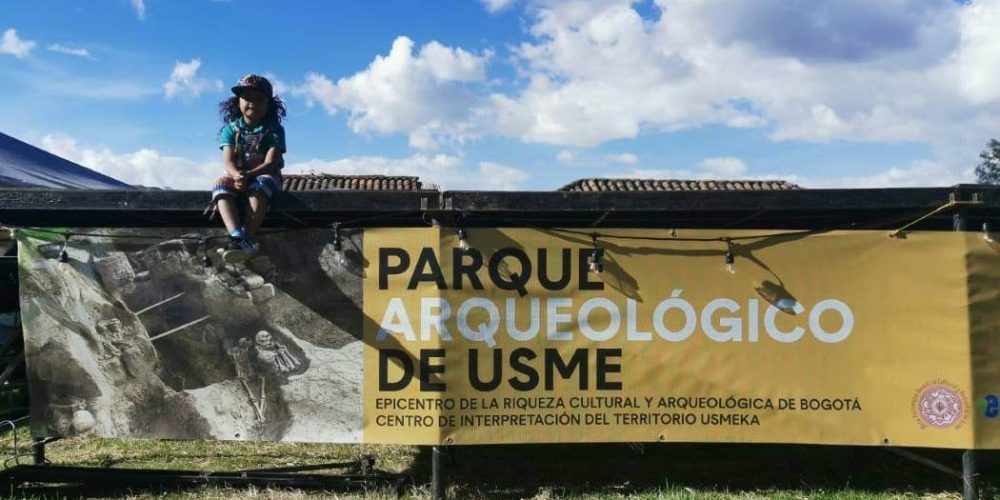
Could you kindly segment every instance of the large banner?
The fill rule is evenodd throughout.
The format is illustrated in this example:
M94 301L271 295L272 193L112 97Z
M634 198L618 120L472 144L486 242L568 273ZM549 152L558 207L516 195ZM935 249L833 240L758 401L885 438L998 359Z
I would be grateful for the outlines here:
M1000 448L1000 292L1000 250L979 234L913 232L895 239L880 231L797 233L697 230L554 230L516 229L380 228L342 235L313 228L263 236L261 255L242 266L225 265L201 233L160 230L73 230L68 245L59 234L21 232L22 302L35 434L427 444L586 442L749 442Z

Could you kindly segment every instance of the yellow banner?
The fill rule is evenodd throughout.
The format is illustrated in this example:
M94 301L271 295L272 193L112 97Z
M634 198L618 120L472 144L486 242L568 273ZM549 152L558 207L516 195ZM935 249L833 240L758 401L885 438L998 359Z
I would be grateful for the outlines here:
M764 236L762 232L694 230L601 230L596 239L584 232L472 228L462 240L453 229L370 229L365 232L363 441L375 443L456 444L575 442L745 442L917 446L955 448L1000 448L1000 427L990 395L1000 393L999 307L1000 255L982 236L953 233L913 233L897 240L878 230Z

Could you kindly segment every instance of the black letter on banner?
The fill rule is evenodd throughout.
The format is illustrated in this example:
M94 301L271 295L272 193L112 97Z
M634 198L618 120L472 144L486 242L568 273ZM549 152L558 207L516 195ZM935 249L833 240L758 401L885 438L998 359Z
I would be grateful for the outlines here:
M481 391L490 391L495 389L500 385L502 374L502 349L491 349L493 361L492 378L487 382L483 382L479 377L479 370L478 349L469 349L468 353L469 359L469 380L474 389Z
M523 382L516 377L511 377L508 380L512 388L519 391L529 391L534 389L538 384L538 373L534 368L522 362L521 357L530 360L535 359L536 355L531 349L525 348L519 348L512 351L510 357L510 364L513 371L526 375L528 380Z
M566 288L571 278L571 250L567 248L561 249L561 276L555 281L550 281L547 275L547 249L541 248L539 251L539 263L538 280L545 289L550 290L562 290Z
M484 289L481 281L476 273L481 267L483 263L483 258L481 252L474 248L469 248L467 251L460 248L453 248L453 286L455 290L463 290L463 275L468 277L473 289L480 290ZM463 263L465 255L472 256L472 262L468 264Z
M421 252L414 267L414 272L411 276L407 289L412 290L416 289L420 281L428 281L435 282L438 289L447 289L447 285L434 252L432 248L424 247ZM429 265L430 271L426 273L423 269Z
M388 276L391 274L400 274L406 270L409 266L410 262L409 254L404 249L398 248L379 248L379 289L384 290L388 289ZM394 256L399 258L399 264L394 266L389 265L389 256Z
M604 290L604 282L599 280L595 282L591 282L589 279L589 266L588 259L595 250L593 249L581 248L579 251L578 265L579 279L579 290ZM604 253L603 249L597 249L598 254L603 257Z
M596 390L622 390L622 385L621 381L615 382L608 381L606 375L609 373L621 373L621 364L612 364L608 362L608 358L616 357L620 358L622 354L622 349L597 349L597 358L596 367L597 371L596 378Z
M412 378L414 365L412 359L405 351L393 349L381 349L379 352L379 391L398 391L407 387ZM388 368L390 358L396 360L403 370L402 378L398 381L394 382L388 382Z
M567 364L564 364L558 349L548 348L544 350L545 372L545 390L552 390L554 386L553 368L555 368L563 379L568 379L572 376L575 369L579 368L580 372L579 381L579 389L584 390L588 389L588 351L585 349L576 349Z
M498 288L505 290L516 290L522 297L528 294L525 285L530 278L532 270L531 263L527 255L520 249L507 247L499 250L491 257L489 264L489 274L492 281ZM514 257L521 265L522 270L520 274L511 273L510 280L506 280L500 275L499 268L503 261L508 256Z
M431 374L443 374L445 370L445 365L430 365L431 358L441 358L445 357L446 349L434 349L432 350L421 350L420 363L420 392L443 392L447 389L445 382L441 381L439 377L433 377L437 381L431 382Z

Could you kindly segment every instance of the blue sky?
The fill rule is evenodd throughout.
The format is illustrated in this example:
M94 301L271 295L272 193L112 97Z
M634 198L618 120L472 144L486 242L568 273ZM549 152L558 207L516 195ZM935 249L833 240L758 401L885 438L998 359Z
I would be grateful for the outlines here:
M783 178L813 188L942 185L971 181L978 154L990 137L1000 137L1000 0L957 2L949 0L818 0L811 2L712 0L578 0L318 1L272 2L261 0L0 0L0 82L5 92L0 131L131 183L206 190L221 168L214 138L220 126L214 107L240 75L253 71L270 76L288 105L286 171L415 175L448 189L553 189L581 177L728 178Z

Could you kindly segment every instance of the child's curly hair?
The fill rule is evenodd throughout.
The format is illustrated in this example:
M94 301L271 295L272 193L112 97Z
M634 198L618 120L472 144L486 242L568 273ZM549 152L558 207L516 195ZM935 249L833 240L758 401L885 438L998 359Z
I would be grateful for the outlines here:
M242 116L239 106L239 97L235 95L218 103L218 110L220 118L224 125L233 122ZM267 113L264 119L265 122L272 122L280 124L282 120L286 115L286 106L283 100L277 96L271 96Z

